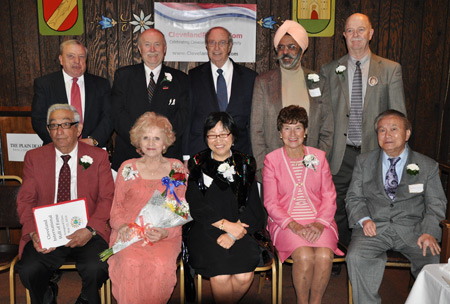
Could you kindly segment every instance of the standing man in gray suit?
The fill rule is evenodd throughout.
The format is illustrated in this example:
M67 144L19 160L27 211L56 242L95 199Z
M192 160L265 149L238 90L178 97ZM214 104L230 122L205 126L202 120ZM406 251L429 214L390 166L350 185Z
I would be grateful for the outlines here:
M321 72L327 79L330 91L332 112L334 116L334 136L330 159L330 167L337 194L337 208L335 219L338 226L340 243L346 246L350 243L351 233L349 229L344 200L348 189L356 157L360 154L372 150L377 147L377 140L372 128L375 117L382 112L388 109L394 109L406 114L405 102L401 67L398 63L382 58L372 53L368 47L374 31L367 15L357 13L350 16L346 21L344 34L349 54L322 67ZM338 274L340 270L333 267L333 273Z
M251 139L253 154L257 163L257 173L258 181L262 182L261 174L265 156L272 151L281 147L283 143L280 137L277 127L277 117L282 108L291 105L297 105L305 108L308 114L309 125L306 145L321 149L327 153L327 158L331 148L333 137L333 117L331 112L329 90L325 78L301 66L301 58L308 45L308 36L306 30L297 22L287 19L274 35L274 46L278 62L280 66L261 75L256 78L253 93L252 109L250 126L251 130Z
M402 253L411 261L411 272L415 278L425 264L439 263L441 231L439 223L445 216L447 201L439 178L438 163L431 159L410 149L407 142L411 134L411 125L405 115L395 110L387 110L377 117L375 123L380 148L357 157L351 182L346 199L346 206L350 227L354 229L346 260L350 278L353 288L353 303L382 303L378 292L383 276L386 260L386 251L393 249Z

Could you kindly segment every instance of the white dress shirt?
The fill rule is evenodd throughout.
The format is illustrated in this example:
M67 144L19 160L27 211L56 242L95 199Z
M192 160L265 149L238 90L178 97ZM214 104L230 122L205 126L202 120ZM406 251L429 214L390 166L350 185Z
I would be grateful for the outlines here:
M85 114L84 116L85 110L85 92L84 75L78 77L77 83L79 87L80 91L81 98L82 110L83 113L78 113L82 116L84 122L84 120ZM73 77L69 76L64 70L62 70L64 79L65 87L66 91L67 99L70 105L72 105L71 96L71 92L73 81Z
M68 154L62 154L59 150L55 148L56 153L56 157L55 162L56 160L55 171L55 192L54 203L57 203L58 184L60 171L64 163L63 159L60 157L63 155L70 155L71 157L68 162L70 169L71 175L70 192L71 200L77 199L77 172L78 158L77 160L78 154L78 143L75 148Z

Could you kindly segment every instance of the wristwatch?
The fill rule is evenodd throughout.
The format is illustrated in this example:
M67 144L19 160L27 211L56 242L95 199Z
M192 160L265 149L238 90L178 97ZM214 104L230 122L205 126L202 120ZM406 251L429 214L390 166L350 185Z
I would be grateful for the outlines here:
M98 146L98 141L94 138L90 136L87 137L91 139L92 139L93 143L94 146Z
M92 234L92 236L98 235L97 234L96 230L89 226L84 227L89 230Z

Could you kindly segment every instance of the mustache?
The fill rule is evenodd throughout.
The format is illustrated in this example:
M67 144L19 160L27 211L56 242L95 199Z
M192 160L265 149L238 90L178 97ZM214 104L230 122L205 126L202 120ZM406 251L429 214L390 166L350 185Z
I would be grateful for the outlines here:
M277 56L278 61L279 60L282 60L287 58L290 59L295 59L296 57L295 55L288 53L284 54L281 54L283 55Z

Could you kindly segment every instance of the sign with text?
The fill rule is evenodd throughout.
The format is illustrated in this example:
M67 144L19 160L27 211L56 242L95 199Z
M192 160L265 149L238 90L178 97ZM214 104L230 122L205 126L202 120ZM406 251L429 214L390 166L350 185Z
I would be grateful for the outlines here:
M220 26L225 28L232 34L233 40L233 45L230 56L235 62L255 62L256 36L256 4L183 3L166 2L164 3L157 2L154 6L155 18L155 28L164 33L167 44L166 61L189 62L204 62L209 61L205 44L205 34L211 27Z
M37 134L8 133L7 132L6 136L8 156L8 161L23 162L26 152L28 151L42 146L43 142Z

